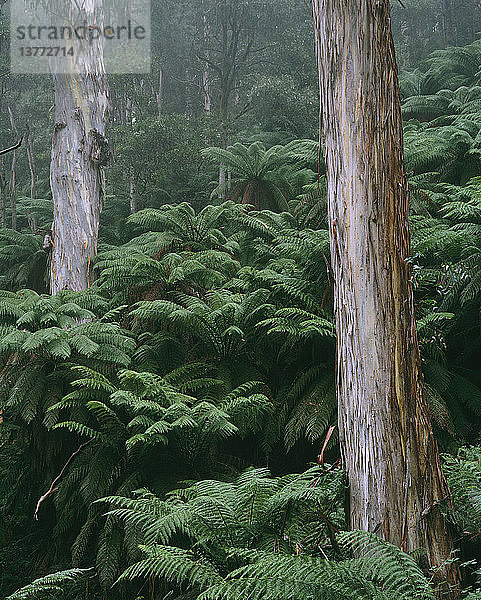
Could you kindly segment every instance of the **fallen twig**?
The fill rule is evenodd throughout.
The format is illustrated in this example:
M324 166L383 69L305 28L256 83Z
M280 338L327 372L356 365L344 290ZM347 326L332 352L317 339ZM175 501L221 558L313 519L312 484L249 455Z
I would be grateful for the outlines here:
M36 508L34 515L34 520L38 521L38 515L41 504L51 495L59 490L55 487L56 483L60 480L70 464L73 459L77 455L82 451L84 447L91 443L92 439L79 447L70 457L62 469L59 475L55 478L50 487L48 491L38 500Z

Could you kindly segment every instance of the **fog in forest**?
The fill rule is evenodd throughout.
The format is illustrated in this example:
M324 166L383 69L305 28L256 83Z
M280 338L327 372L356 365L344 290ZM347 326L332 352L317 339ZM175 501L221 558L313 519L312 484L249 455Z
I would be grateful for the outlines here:
M400 600L481 599L481 3L477 0L0 0L0 599L11 600Z

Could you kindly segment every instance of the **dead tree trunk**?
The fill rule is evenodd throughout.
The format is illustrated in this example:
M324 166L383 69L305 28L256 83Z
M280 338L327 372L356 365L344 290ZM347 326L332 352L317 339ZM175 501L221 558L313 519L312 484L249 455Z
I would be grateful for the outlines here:
M82 290L90 286L93 278L92 262L97 252L99 222L104 190L104 167L110 154L106 134L109 105L109 96L103 56L103 41L101 36L92 42L80 46L75 61L69 61L69 73L54 72L55 96L55 122L53 136L50 180L54 204L54 214L50 277L50 288L52 295L63 289ZM91 0L72 18L72 22L86 22L88 26L103 27L102 0Z
M424 547L430 565L439 565L450 556L452 545L439 505L448 495L424 397L409 267L408 196L403 154L403 138L397 70L391 32L389 0L313 0L319 70L329 194L329 214L333 273L335 277L335 308L337 328L337 385L342 453L350 490L350 519L352 528L374 532L409 552ZM456 584L458 572L453 567L448 575Z

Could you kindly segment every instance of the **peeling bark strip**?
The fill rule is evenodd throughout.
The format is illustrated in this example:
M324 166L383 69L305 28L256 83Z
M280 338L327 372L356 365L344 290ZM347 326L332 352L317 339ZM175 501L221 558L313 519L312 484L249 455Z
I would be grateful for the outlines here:
M51 169L50 178L54 204L53 245L51 256L50 288L52 295L63 289L79 290L86 289L92 284L92 261L97 252L98 230L104 190L104 177L103 168L108 161L109 152L106 130L109 107L108 85L103 58L103 40L100 36L91 43L85 42L76 56L70 60L68 74L54 72L55 96L55 123L53 135ZM79 10L72 2L72 22L86 22L91 25L103 26L103 11L102 0L87 0Z
M407 183L404 167L402 128L397 71L390 25L389 0L313 0L325 138L325 152L329 186L329 210L332 262L336 285L335 304L338 343L337 380L343 460L350 486L350 516L352 528L374 532L409 552L425 547L430 565L439 565L450 556L452 546L438 504L447 494L423 390L408 258L410 254ZM457 581L457 571L451 568L451 581Z

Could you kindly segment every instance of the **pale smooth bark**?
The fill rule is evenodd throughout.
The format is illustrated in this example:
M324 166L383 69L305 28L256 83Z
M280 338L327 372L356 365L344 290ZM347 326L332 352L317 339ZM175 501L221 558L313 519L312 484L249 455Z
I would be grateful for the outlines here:
M389 0L313 0L328 182L332 265L335 281L335 309L337 329L337 389L339 401L339 422L343 461L350 489L350 523L352 528L373 532L409 552L424 547L430 566L439 565L450 557L452 545L439 505L448 495L424 397L409 267L408 196L403 154L403 140L398 79L390 22ZM457 579L457 570L451 567L449 577L454 583Z
M52 295L63 289L80 290L88 288L93 281L92 262L97 252L99 222L104 190L104 169L109 153L106 131L109 107L109 96L103 56L103 39L99 37L91 43L85 43L74 60L70 61L68 74L54 73L55 95L55 121L53 137L50 180L54 204L53 243L51 256L50 287ZM103 27L103 11L102 0L89 0L83 4L82 14L71 20Z

